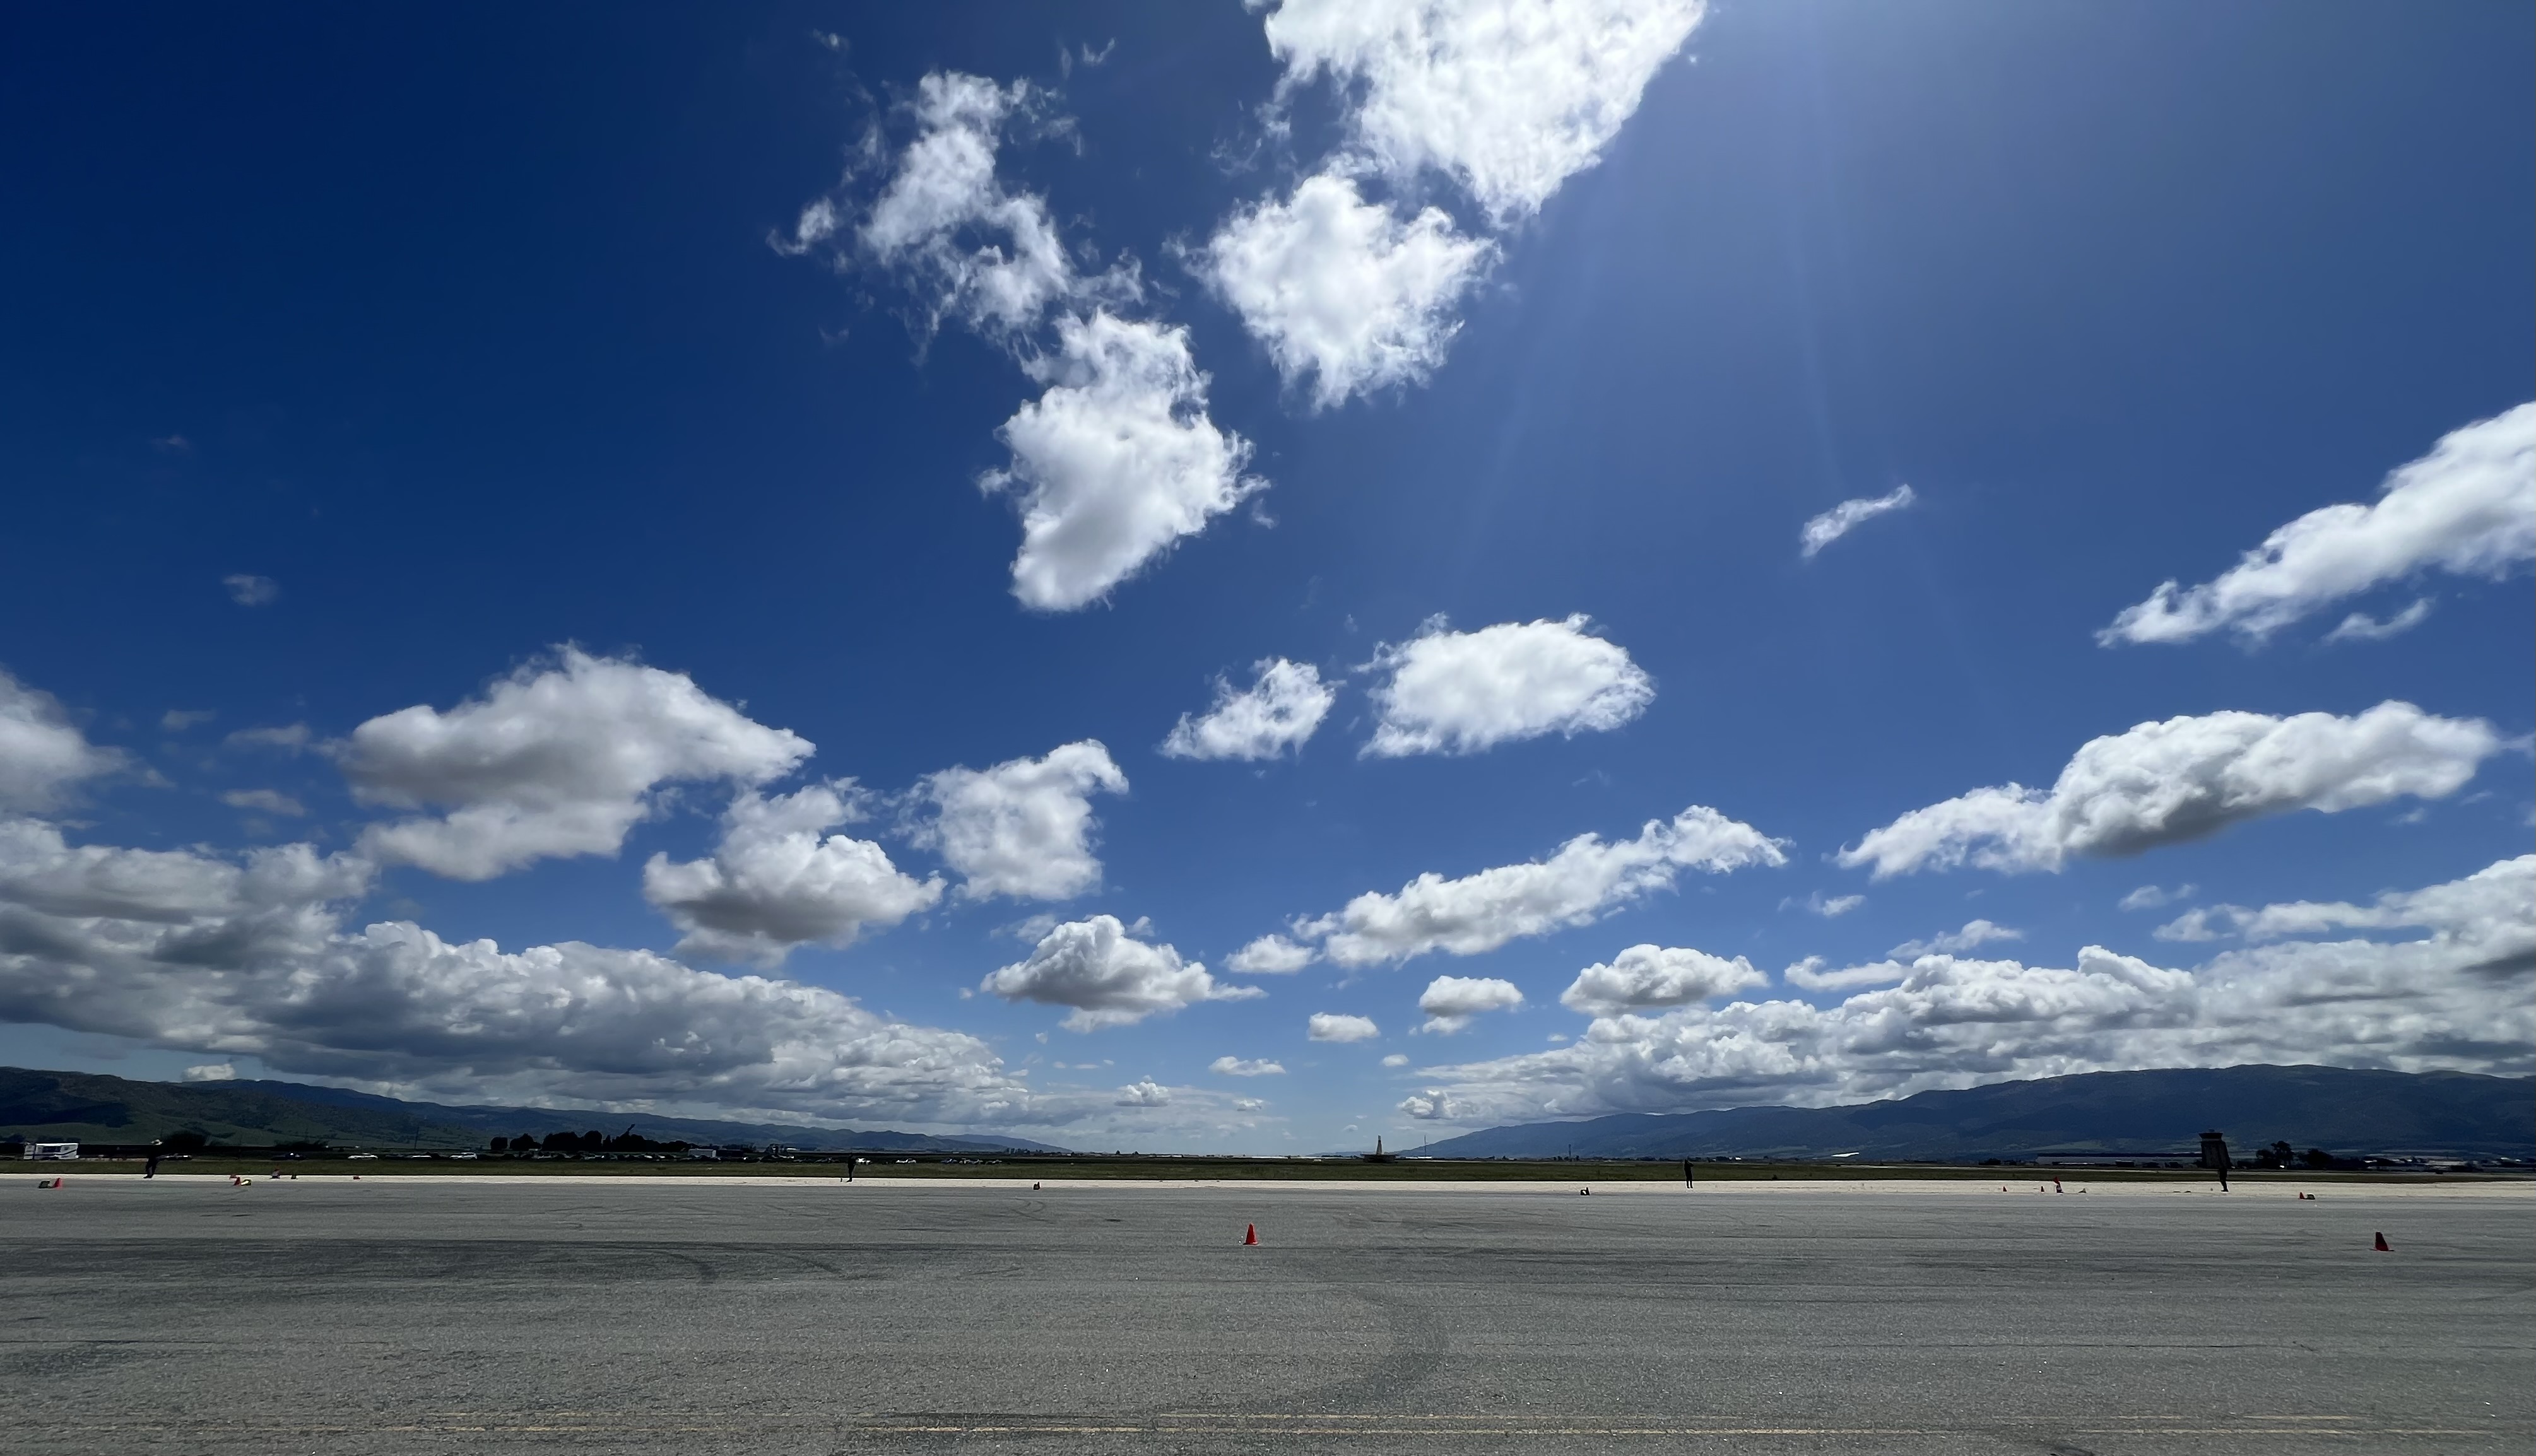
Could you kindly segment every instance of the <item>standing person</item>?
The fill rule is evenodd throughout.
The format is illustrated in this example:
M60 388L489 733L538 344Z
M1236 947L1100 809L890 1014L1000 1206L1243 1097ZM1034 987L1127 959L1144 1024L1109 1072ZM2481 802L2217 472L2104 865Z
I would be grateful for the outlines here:
M1683 1163L1684 1182L1686 1188L1695 1186L1693 1171L1693 1160L1686 1158Z
M158 1168L160 1160L160 1155L158 1144L154 1143L146 1158L144 1175L145 1179L154 1178Z

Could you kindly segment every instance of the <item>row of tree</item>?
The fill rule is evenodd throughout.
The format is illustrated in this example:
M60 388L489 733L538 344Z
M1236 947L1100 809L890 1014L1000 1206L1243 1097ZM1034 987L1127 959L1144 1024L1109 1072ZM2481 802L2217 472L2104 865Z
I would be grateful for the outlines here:
M2326 1170L2363 1167L2359 1160L2341 1159L2321 1149L2312 1148L2300 1155L2288 1141L2277 1141L2267 1147L2257 1149L2252 1159L2255 1167L2268 1169L2294 1169Z
M638 1135L629 1127L624 1133L611 1137L596 1130L583 1132L557 1131L540 1136L526 1133L508 1138L497 1136L491 1139L488 1149L493 1152L527 1153L540 1151L555 1153L625 1152L681 1152L691 1146L684 1141L659 1142Z

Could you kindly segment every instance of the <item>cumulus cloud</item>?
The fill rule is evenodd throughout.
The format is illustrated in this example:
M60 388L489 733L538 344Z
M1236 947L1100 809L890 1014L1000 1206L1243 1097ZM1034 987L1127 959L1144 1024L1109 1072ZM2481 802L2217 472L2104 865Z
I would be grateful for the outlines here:
M2197 891L2197 886L2187 883L2170 890L2154 884L2139 886L2123 897L2118 906L2122 911L2132 912L2162 908L2169 904L2190 899Z
M1584 968L1559 998L1566 1007L1598 1017L1656 1007L1683 1005L1768 983L1768 977L1744 957L1724 958L1694 949L1661 947L1650 943L1628 947L1607 962Z
M2280 527L2219 578L2186 590L2170 579L2146 600L2124 610L2097 638L2104 645L2183 642L2227 629L2251 646L2333 602L2433 570L2493 579L2536 557L2536 401L2462 427L2440 439L2431 453L2396 470L2382 483L2377 501L2323 506Z
M1837 855L1844 866L1872 865L1875 878L1965 863L2002 871L2058 870L2068 856L2117 856L2206 836L2247 820L2302 809L2336 812L2408 795L2437 799L2457 791L2503 743L2489 723L2434 717L2407 703L2391 701L2349 718L2315 712L2285 718L2234 711L2149 723L2083 744L2049 791L2012 785L1979 790L1903 815Z
M288 817L305 816L305 806L291 795L273 790L224 791L220 796L223 803L234 808Z
M1884 496L1847 500L1805 523L1801 535L1801 556L1809 560L1825 547L1867 521L1911 506L1917 498L1911 486L1904 484Z
M1228 217L1197 259L1201 275L1264 346L1290 390L1307 390L1315 410L1395 386L1423 382L1441 359L1459 324L1453 306L1495 257L1495 244L1463 235L1443 211L1429 206L1405 222L1387 206L1364 202L1354 180L1330 171L1304 178L1287 199L1266 198Z
M795 255L836 242L841 259L897 272L931 301L928 329L953 316L1012 352L1045 392L1019 409L997 432L1011 463L979 478L983 488L1016 497L1025 538L1012 566L1013 594L1031 609L1064 612L1090 604L1266 483L1244 474L1251 445L1215 425L1205 411L1207 376L1194 364L1185 331L1119 314L1144 292L1132 262L1094 276L1079 273L1041 197L1007 188L996 176L996 150L1009 132L1063 132L1045 92L1021 81L1005 87L976 76L940 71L923 77L911 109L918 128L846 245L847 215L833 196L812 201L777 248Z
M1428 1089L1410 1096L1397 1105L1400 1111L1413 1118L1421 1120L1457 1120L1466 1115L1468 1108L1466 1105L1456 1103L1445 1090Z
M1450 1035L1466 1028L1475 1016L1493 1010L1510 1009L1524 1003L1523 992L1511 982L1497 978L1436 977L1420 996L1419 1008L1428 1019L1419 1030L1429 1034Z
M1073 1008L1061 1025L1076 1033L1133 1024L1157 1013L1172 1012L1202 1001L1255 998L1263 993L1255 988L1218 984L1201 962L1184 962L1173 946L1138 941L1115 917L1101 915L1052 927L1024 961L1001 968L984 978L980 987L1011 1001L1025 1000Z
M1866 904L1866 896L1858 894L1827 897L1819 890L1811 892L1802 902L1791 899L1781 901L1780 910L1799 907L1824 918L1835 918L1858 909Z
M233 602L242 606L253 607L268 604L279 599L280 591L278 583L270 577L247 574L233 574L223 578L222 583Z
M2382 897L2372 906L2284 906L2273 923L2287 938L2223 954L2196 970L2168 969L2090 945L2068 969L1939 955L1922 957L1893 984L1822 1008L1788 999L1684 1007L1655 1017L1617 1015L1598 1019L1575 1045L1527 1055L1429 1070L1465 1121L1767 1104L1831 1105L2000 1081L2137 1067L2315 1064L2528 1075L2536 1057L2536 856L2520 856L2448 884ZM2309 938L2352 926L2428 932L2393 940Z
M1782 847L1757 830L1703 806L1691 806L1670 821L1649 820L1635 839L1609 843L1590 833L1571 839L1547 859L1490 868L1455 880L1426 872L1392 895L1370 892L1358 896L1339 911L1294 926L1299 936L1319 941L1321 952L1340 966L1358 967L1402 960L1439 950L1458 955L1482 954L1515 939L1584 924L1654 890L1669 888L1682 869L1724 872L1753 864L1784 864Z
M918 128L856 234L865 255L883 266L908 270L934 299L933 320L954 315L990 336L1009 336L1037 325L1049 307L1076 294L1080 281L1042 197L1006 190L996 175L996 154L1007 126L1042 121L1046 96L1024 80L1005 87L973 75L940 71L921 78L912 108ZM805 207L785 251L803 252L837 234L842 222L834 200L822 198Z
M1253 940L1236 951L1228 961L1229 968L1240 974L1259 975L1293 974L1313 963L1318 957L1313 948L1297 944L1281 935L1271 934Z
M1159 748L1166 756L1205 760L1266 760L1300 747L1313 734L1335 701L1335 690L1322 682L1314 665L1270 658L1255 664L1253 685L1238 692L1221 677L1217 678L1214 703L1203 717L1182 716Z
M1068 899L1098 885L1102 870L1091 844L1096 822L1088 798L1094 792L1125 793L1129 783L1100 741L1087 739L1058 746L1043 757L1014 759L981 771L958 766L926 777L917 793L933 807L931 816L914 827L919 846L938 852L965 878L959 892L965 899L1000 895L1046 900Z
M1904 979L1911 971L1908 965L1892 960L1839 969L1825 969L1828 963L1821 956L1809 956L1784 969L1782 976L1788 983L1805 989L1821 991L1852 988L1863 985L1890 983Z
M1967 922L1957 931L1940 933L1923 940L1911 940L1895 947L1887 954L1896 959L1909 960L1935 953L1961 953L1993 942L2020 940L2025 937L2022 930L1997 924L1986 918L1976 918Z
M25 684L0 667L0 809L40 810L58 805L78 784L123 769L129 761L120 751L93 746L51 694Z
M1411 1060L1406 1054L1398 1053L1392 1053L1384 1056L1381 1060L1380 1065L1386 1068L1395 1068L1407 1066Z
M186 1067L183 1072L183 1080L188 1083L200 1083L235 1080L237 1075L234 1064L224 1063L199 1064Z
M1405 181L1427 166L1449 173L1500 223L1536 212L1568 177L1592 164L1635 109L1650 79L1679 49L1704 14L1699 0L1287 0L1264 20L1271 50L1286 68L1287 89L1326 76L1348 96L1350 153Z
M2382 620L2359 612L2352 612L2322 639L2329 644L2359 641L2381 641L2403 634L2427 619L2434 605L2429 598L2422 598L2392 616Z
M1210 1071L1220 1075L1242 1077L1254 1077L1266 1075L1283 1075L1286 1071L1282 1064L1274 1060L1237 1058L1229 1054L1217 1057L1210 1065Z
M1330 1043L1353 1043L1375 1039L1380 1035L1377 1025L1369 1018L1350 1014L1314 1013L1307 1019L1307 1034L1310 1041Z
M2421 890L2383 892L2367 906L2343 902L2295 902L2270 904L2254 910L2229 904L2199 909L2153 932L2161 939L2202 942L2233 935L2253 942L2315 936L2339 929L2505 926L2526 908L2512 900L2523 901L2536 882L2536 855L2496 863L2464 879Z
M372 868L354 855L322 855L304 843L234 855L69 845L55 826L23 819L0 821L0 1020L40 1023L225 1058L251 1056L272 1069L463 1101L640 1103L935 1124L1041 1118L1028 1092L976 1038L883 1019L831 991L762 978L710 975L648 952L610 950L572 941L505 953L489 940L450 943L406 920L344 930L343 908L368 890Z
M1290 192L1236 208L1190 264L1265 348L1290 390L1305 392L1314 410L1427 378L1458 329L1457 303L1500 255L1495 242L1467 234L1441 207L1417 205L1422 173L1431 167L1456 180L1499 229L1535 213L1569 175L1591 165L1637 105L1647 81L1679 48L1702 14L1699 0L1287 0L1264 20L1271 52L1284 64L1278 110L1302 87L1327 79L1343 111L1346 139ZM1379 181L1391 196L1368 199L1365 182Z
M339 752L340 765L361 802L405 807L445 806L450 812L371 826L361 837L362 852L384 862L412 864L453 879L483 880L543 857L615 854L632 826L654 811L653 790L664 782L721 780L748 787L788 773L813 751L797 734L757 724L679 674L564 648L554 663L525 666L447 714L420 704L361 723Z
M1172 1101L1171 1091L1148 1076L1134 1083L1119 1088L1115 1103L1116 1107L1140 1108L1168 1107Z
M981 477L983 489L1014 494L1020 507L1025 540L1012 565L1014 595L1031 609L1068 611L1098 601L1182 538L1195 534L1266 483L1243 474L1251 453L1249 441L1217 427L1205 411L1208 376L1194 366L1186 330L1098 312L1059 320L1057 350L1030 361L1030 372L1047 387L1039 400L1024 405L998 431L1012 464Z
M1654 682L1618 645L1588 633L1589 618L1578 613L1564 619L1499 624L1467 633L1449 631L1442 617L1430 618L1418 637L1405 644L1382 646L1366 667L1385 675L1371 692L1379 716L1375 733L1362 751L1368 756L1480 752L1501 743L1558 732L1565 735L1616 728L1637 718L1654 698Z
M738 794L724 815L722 838L709 857L681 863L656 853L644 867L644 896L685 933L678 952L775 966L801 943L847 945L867 925L890 926L938 902L944 888L939 875L919 881L897 869L879 845L823 831L859 817L851 783L813 786L770 799L751 790Z

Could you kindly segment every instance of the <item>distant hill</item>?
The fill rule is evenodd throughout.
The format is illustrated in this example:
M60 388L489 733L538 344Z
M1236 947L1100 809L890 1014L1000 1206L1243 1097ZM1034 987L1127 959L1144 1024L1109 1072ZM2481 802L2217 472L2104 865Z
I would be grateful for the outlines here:
M82 1073L0 1068L0 1137L139 1144L188 1130L229 1146L268 1146L287 1142L322 1142L334 1145L454 1150L482 1147L492 1136L598 1130L613 1135L628 1129L655 1141L720 1144L778 1142L806 1149L924 1152L1064 1151L1026 1139L947 1136L607 1112L584 1108L545 1108L414 1103L340 1089L278 1081L238 1081L173 1084Z
M2311 1066L2251 1066L2107 1072L1927 1093L1887 1102L1819 1108L1769 1107L1674 1114L1620 1114L1586 1120L1501 1126L1434 1143L1424 1151L1433 1157L1825 1157L1849 1152L1870 1160L1978 1160L2068 1151L2162 1152L2193 1147L2204 1128L2224 1131L2239 1156L2278 1140L2347 1156L2402 1153L2480 1158L2536 1156L2536 1080L2444 1072L2415 1074Z

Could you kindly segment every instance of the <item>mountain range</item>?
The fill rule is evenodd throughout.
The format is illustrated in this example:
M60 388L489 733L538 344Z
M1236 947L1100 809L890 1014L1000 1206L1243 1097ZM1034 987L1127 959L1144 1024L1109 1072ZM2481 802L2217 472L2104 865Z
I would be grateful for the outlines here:
M1852 1154L1867 1160L1977 1161L1987 1158L2021 1159L2056 1152L2163 1153L2195 1148L2202 1130L2223 1131L2238 1157L2279 1140L2347 1157L2397 1154L2481 1158L2536 1158L2536 1080L2447 1072L2409 1073L2312 1066L2248 1065L2226 1068L2103 1072L1921 1094L1892 1101L1825 1108L1762 1107L1681 1113L1624 1113L1584 1120L1500 1126L1433 1143L1421 1151L1427 1157L1818 1158Z
M188 1131L227 1146L269 1146L292 1142L438 1150L479 1149L492 1137L599 1130L612 1135L628 1130L657 1141L712 1145L780 1143L803 1149L927 1152L1065 1151L1022 1138L919 1135L893 1131L761 1123L581 1109L415 1103L341 1089L266 1079L175 1084L71 1072L0 1068L0 1137L135 1145Z

